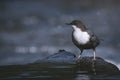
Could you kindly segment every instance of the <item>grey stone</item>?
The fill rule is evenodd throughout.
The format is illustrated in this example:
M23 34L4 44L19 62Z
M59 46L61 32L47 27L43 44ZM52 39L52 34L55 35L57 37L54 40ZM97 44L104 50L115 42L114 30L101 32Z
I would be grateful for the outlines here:
M57 66L55 64L59 65L57 64L59 64L60 67L62 63L62 67L67 64L71 64L75 66L73 67L77 70L83 71L87 71L88 73L101 74L116 74L120 73L119 69L116 67L117 66L113 64L106 61L100 57L96 57L96 60L93 60L93 57L82 57L81 59L77 59L75 55L76 54L74 54L70 52L68 52L64 50L60 50L59 52L49 56L43 59L38 60L33 63L35 63L45 65L43 64L47 64L48 67L50 65L48 64L49 62L51 66L51 62L53 67L55 66L53 65Z

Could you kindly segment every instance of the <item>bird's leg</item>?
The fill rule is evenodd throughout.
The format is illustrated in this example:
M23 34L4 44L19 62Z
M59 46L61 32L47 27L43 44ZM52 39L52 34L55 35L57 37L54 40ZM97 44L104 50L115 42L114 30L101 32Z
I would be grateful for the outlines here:
M83 50L84 49L79 50L81 51L79 57L78 55L78 59L79 59L83 58L81 57Z
M96 51L94 47L93 52L94 56L93 60L96 60Z

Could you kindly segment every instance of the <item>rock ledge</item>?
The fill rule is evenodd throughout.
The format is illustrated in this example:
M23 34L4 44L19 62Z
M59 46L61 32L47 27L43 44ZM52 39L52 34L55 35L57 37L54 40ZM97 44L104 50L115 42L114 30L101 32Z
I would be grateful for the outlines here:
M74 54L73 53L62 50L63 51L59 51L59 52L49 56L43 59L38 60L33 63L42 64L44 65L45 64L51 63L50 64L52 63L53 67L55 64L63 65L66 64L70 64L74 65L75 68L81 71L86 71L90 73L105 74L116 74L120 73L119 69L113 64L108 62L103 59L99 57L98 56L96 60L93 60L93 57L82 57L82 59L78 60Z

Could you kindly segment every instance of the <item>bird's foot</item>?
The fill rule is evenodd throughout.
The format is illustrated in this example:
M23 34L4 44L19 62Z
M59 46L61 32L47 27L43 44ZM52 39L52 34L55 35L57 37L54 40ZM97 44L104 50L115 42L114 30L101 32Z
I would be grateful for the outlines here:
M78 60L80 58L80 54L77 58Z
M91 60L96 61L96 57L92 57L94 58Z
M79 56L77 58L77 62L79 62L82 58L83 57Z

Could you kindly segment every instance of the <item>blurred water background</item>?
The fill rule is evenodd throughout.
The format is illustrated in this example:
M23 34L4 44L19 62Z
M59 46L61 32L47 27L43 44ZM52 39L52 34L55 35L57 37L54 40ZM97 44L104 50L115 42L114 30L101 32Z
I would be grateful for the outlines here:
M86 26L90 29L100 38L101 42L100 46L98 47L97 48L97 56L99 56L115 64L119 67L120 67L120 36L119 38L120 32L120 0L1 0L0 3L0 65L24 64L32 62L38 59L43 58L49 55L56 53L60 49L64 49L77 55L79 54L79 49L72 43L71 36L72 28L69 26L65 25L66 22L69 22L75 19L78 19L83 21ZM93 56L93 54L92 50L86 50L88 51L84 51L83 56Z

